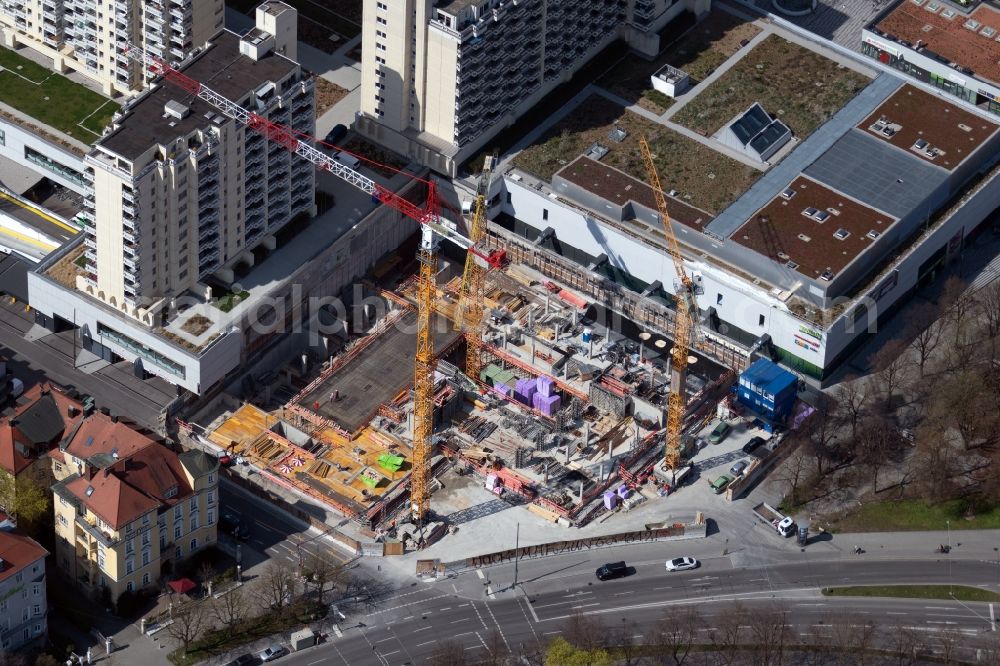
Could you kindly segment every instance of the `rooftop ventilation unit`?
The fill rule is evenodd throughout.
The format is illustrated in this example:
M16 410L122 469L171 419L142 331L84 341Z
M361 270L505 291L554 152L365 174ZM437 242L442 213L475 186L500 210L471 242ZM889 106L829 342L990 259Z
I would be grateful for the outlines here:
M170 100L164 104L164 114L179 120L186 118L190 113L190 108L187 106L175 100Z
M845 228L841 228L834 232L833 236L839 240L846 240L850 236L850 232Z

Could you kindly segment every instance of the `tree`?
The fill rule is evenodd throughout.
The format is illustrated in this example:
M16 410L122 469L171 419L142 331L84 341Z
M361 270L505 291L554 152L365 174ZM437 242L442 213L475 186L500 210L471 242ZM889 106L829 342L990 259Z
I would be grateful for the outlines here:
M891 410L896 394L905 384L909 360L906 354L907 345L900 340L890 340L872 356L871 361L874 372L871 377L871 383L875 393L880 399L882 409L887 412Z
M51 511L51 495L41 485L24 473L16 477L0 469L0 506L5 512L14 517L22 527L29 527L43 517L48 516Z
M858 425L865 413L868 400L868 395L862 382L857 377L849 376L838 387L835 394L841 414L847 419L851 426L851 438L856 440Z
M890 662L896 666L912 666L917 663L916 646L920 641L917 631L901 624L897 624L883 631L883 639L886 646L892 654ZM993 663L988 661L985 663Z
M981 341L984 337L989 344L989 357L991 361L996 359L997 349L997 339L1000 335L1000 281L993 281L977 292L975 297L977 320L981 334L977 336Z
M317 553L312 553L303 561L302 572L304 580L309 584L313 585L318 592L319 602L323 605L327 584L334 588L346 580L347 575L346 570L341 564L331 562Z
M244 586L239 586L211 601L212 616L224 627L231 628L239 624L249 616L249 604Z
M195 641L201 635L205 621L206 609L203 602L193 600L186 598L179 603L174 604L171 613L172 622L167 625L166 629L168 634L181 644L185 654L187 653L191 643Z
M803 489L803 485L807 485L806 482L812 480L808 473L809 465L806 454L800 448L789 455L781 465L778 471L778 480L787 485L786 497L789 503L794 506L800 506L808 500L802 496L810 492L811 488ZM786 442L784 446L792 446L792 442Z
M709 629L709 643L719 648L718 659L718 664L731 665L742 664L739 651L748 633L743 629L750 624L750 614L742 604L736 602L719 615L714 627Z
M889 458L898 451L900 436L886 419L879 417L869 417L863 424L859 432L857 443L860 460L869 470L872 474L871 481L873 492L878 492L878 479L880 471L889 463Z
M294 594L296 576L293 571L272 560L266 566L254 585L253 590L260 604L273 610L281 609Z
M445 666L471 666L462 643L452 639L441 641L430 661L430 662L436 665Z
M965 346L965 338L968 321L975 304L973 298L966 294L967 284L956 276L951 276L945 281L940 298L940 301L946 309L945 316L953 331L954 337L953 341L956 349Z
M510 652L506 641L502 635L496 628L487 635L483 649L479 652L476 661L477 666L506 666Z
M672 609L663 613L657 623L655 630L656 642L657 646L665 650L668 660L664 662L676 666L683 666L697 641L698 632L702 627L702 619L696 607L688 606L678 609Z
M765 666L782 664L791 636L787 622L786 611L780 608L775 608L768 611L756 612L749 615L749 639L756 648L756 656L755 663Z
M916 355L916 362L918 369L919 375L922 379L925 374L925 368L933 353L938 346L942 337L943 325L938 308L928 303L921 303L914 310L910 323L912 338L910 347Z
M545 666L614 666L614 660L606 650L599 648L591 650L582 649L574 646L560 635L551 642L545 656Z
M602 621L594 617L576 613L565 620L563 627L563 638L574 646L585 651L589 651L606 646L607 628Z
M830 621L834 644L841 646L838 663L848 666L869 664L876 663L869 653L874 649L878 635L878 626L869 616L846 613L835 616ZM846 652L843 647L850 647L851 653Z

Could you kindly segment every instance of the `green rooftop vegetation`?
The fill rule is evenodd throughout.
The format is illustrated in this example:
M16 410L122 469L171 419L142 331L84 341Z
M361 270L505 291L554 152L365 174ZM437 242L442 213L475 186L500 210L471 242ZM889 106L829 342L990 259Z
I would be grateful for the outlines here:
M672 118L676 122L709 137L755 102L760 102L766 111L788 125L799 139L803 139L840 109L870 82L869 78L813 51L772 34L762 41L724 74L701 92Z
M87 144L95 142L109 123L114 113L120 108L118 104L91 90L26 58L11 50L0 47L0 101L40 122Z

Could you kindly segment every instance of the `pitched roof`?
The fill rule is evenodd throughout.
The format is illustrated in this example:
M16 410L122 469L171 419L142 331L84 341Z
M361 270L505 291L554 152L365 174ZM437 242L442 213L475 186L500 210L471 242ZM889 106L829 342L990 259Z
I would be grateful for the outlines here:
M15 442L13 429L7 419L2 419L0 422L0 465L7 473L15 476L31 464L32 459L26 457L19 451Z
M33 386L26 391L15 411L12 421L18 433L18 440L34 446L55 444L83 419L82 404L61 391L46 383Z
M48 555L46 550L31 538L13 531L0 531L0 558L3 562L3 566L0 570L0 583L36 561Z
M118 530L142 515L159 507L160 502L144 494L114 474L106 470L89 479L80 476L66 484L66 489L91 511L111 526L113 530Z
M124 477L128 483L145 494L167 504L171 504L191 494L192 490L188 483L178 455L162 446L152 446L140 450L129 458L117 462L111 471ZM170 497L166 496L173 487L177 492Z
M216 470L219 465L218 459L198 449L193 449L182 453L178 456L185 469L195 478L203 476Z
M74 457L90 461L100 467L104 467L114 463L114 461L126 458L147 447L157 445L154 440L126 424L100 412L95 412L85 419L63 448ZM93 458L103 455L105 459Z

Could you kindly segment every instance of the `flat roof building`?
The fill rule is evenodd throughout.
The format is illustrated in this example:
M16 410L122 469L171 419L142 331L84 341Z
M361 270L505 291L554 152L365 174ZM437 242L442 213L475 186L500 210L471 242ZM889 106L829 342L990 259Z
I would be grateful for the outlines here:
M483 147L495 134L533 106L611 42L623 37L634 47L653 56L660 49L659 30L684 9L700 16L708 11L711 0L594 0L589 2L560 0L402 0L395 2L364 0L363 19L361 105L355 128L365 136L440 172L454 176L459 165Z
M966 3L951 2L947 0L899 0L878 14L862 31L861 51L870 57L996 115L1000 114L1000 10L990 2L976 0Z

